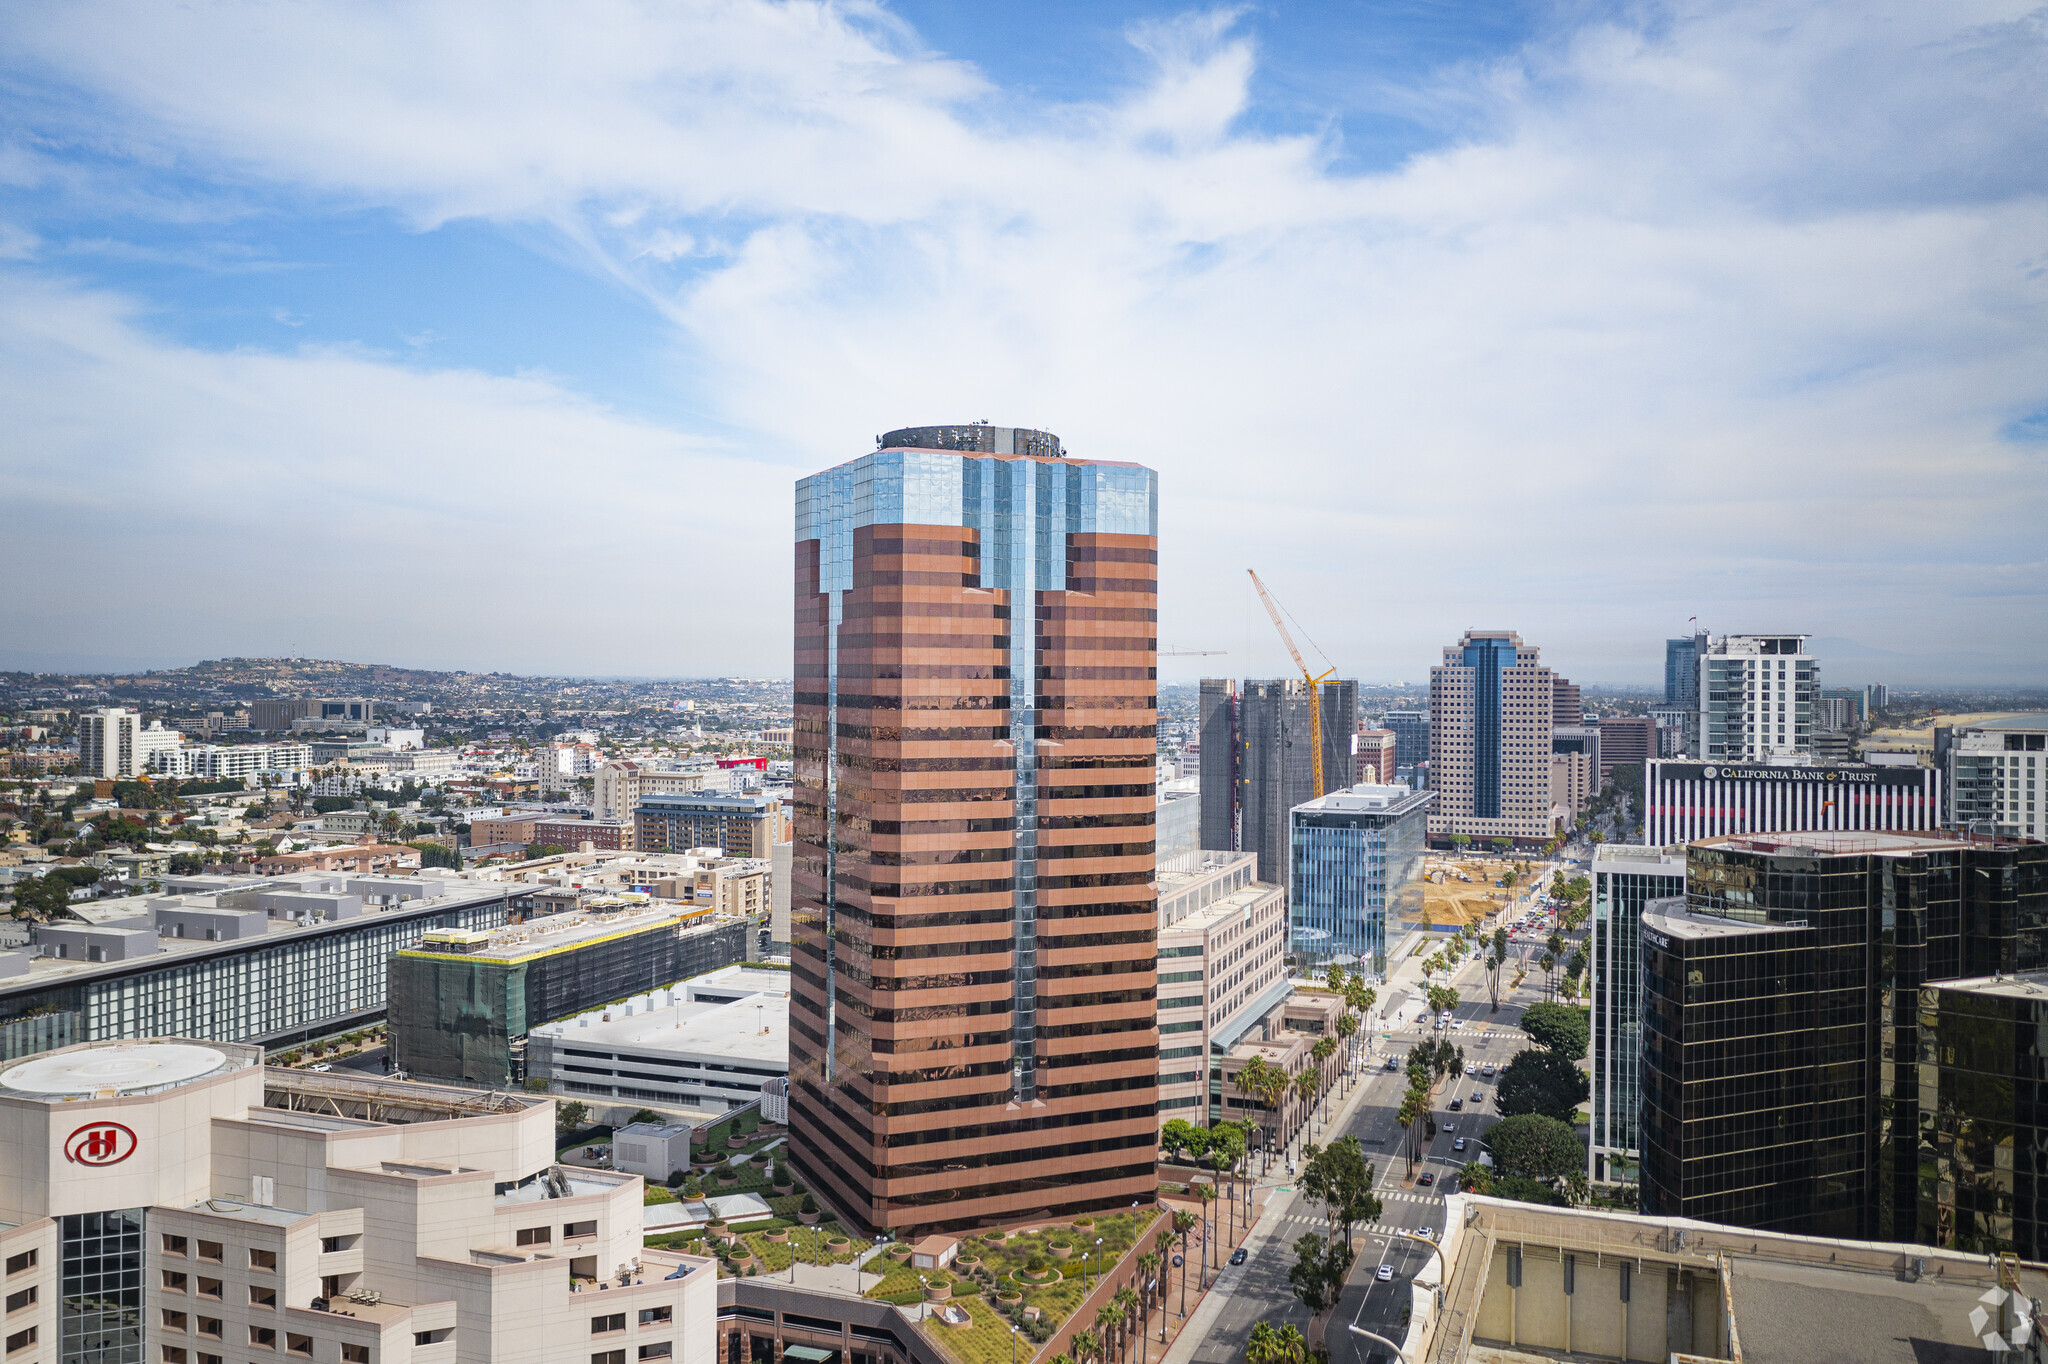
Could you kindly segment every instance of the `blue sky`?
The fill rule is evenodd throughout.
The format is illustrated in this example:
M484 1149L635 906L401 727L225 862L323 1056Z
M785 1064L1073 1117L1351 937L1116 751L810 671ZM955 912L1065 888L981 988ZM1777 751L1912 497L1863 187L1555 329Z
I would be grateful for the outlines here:
M1466 627L1512 626L1583 681L1650 681L1688 616L1721 630L1802 629L1839 643L1841 681L2048 680L2042 522L2048 437L2048 136L2038 92L2048 21L2029 5L969 5L875 5L269 7L94 5L0 14L0 480L20 577L0 605L0 665L137 664L281 650L436 666L627 674L787 672L790 479L861 451L886 426L983 417L1056 429L1079 454L1141 459L1162 469L1162 639L1230 652L1229 671L1270 674L1283 662L1243 579L1256 566L1347 674L1412 681Z

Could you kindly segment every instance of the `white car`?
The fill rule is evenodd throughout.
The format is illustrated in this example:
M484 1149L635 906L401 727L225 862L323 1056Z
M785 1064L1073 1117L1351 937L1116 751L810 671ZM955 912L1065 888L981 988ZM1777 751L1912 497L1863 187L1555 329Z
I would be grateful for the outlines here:
M1382 1282L1391 1281L1394 1276L1390 1265L1383 1263L1377 1267L1376 1276L1377 1280Z
M1453 1019L1450 1025L1453 1030L1462 1030L1465 1026L1465 1020L1461 1019Z
M308 1068L314 1072L324 1073L332 1071L332 1066L327 1063L319 1063Z

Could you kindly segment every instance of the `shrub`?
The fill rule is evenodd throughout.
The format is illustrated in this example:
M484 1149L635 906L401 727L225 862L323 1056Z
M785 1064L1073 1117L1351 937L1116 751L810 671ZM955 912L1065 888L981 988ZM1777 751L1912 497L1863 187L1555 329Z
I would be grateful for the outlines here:
M807 1215L815 1215L818 1211L817 1203L812 1195L805 1193L800 1204L800 1211Z
M778 1159L774 1161L772 1175L774 1184L778 1186L787 1186L790 1182L790 1175L786 1162Z
M672 1170L666 1182L671 1189L681 1188L689 1176L685 1170Z
M1082 1216L1074 1218L1072 1225L1077 1229L1084 1229L1092 1227L1094 1224L1093 1219L1087 1216Z
M797 1195L808 1196L807 1188L803 1183L799 1182L792 1187L792 1193Z

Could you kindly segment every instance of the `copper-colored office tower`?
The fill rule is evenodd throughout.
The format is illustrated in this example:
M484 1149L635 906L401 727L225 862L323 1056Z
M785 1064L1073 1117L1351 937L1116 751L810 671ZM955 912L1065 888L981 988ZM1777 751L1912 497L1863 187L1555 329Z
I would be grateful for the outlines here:
M877 451L797 484L794 852L791 894L791 1143L798 1170L825 1200L872 1231L916 1232L1149 1203L1155 1188L1157 1058L1154 855L1157 474L1138 465L1071 460L1048 433L975 424L891 431Z

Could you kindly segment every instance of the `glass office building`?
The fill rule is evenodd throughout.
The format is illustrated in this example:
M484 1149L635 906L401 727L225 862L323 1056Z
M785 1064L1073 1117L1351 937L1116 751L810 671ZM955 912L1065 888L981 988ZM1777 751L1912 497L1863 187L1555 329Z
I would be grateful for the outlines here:
M2030 973L1926 985L1920 993L1919 1048L1920 1171L1918 1213L1920 1243L1987 1255L2011 1254L2036 1263L2048 1257L2048 972Z
M1290 949L1305 963L1320 967L1331 963L1360 967L1383 977L1387 961L1410 934L1421 930L1423 915L1423 868L1431 794L1396 785L1361 785L1300 804L1291 811L1289 886Z
M1139 465L1072 460L1050 433L975 424L890 431L875 452L797 482L791 1007L792 1154L804 1177L842 1213L869 1228L922 1232L1113 1207L1154 1196L1157 1088L1155 861L1157 474Z
M1640 1099L1641 1020L1639 927L1644 906L1651 901L1685 894L1685 849L1606 844L1597 849L1591 872L1592 899L1587 950L1590 987L1591 1125L1589 1145L1589 1178L1597 1182L1633 1182L1636 1172L1638 1107Z
M1643 1212L1804 1234L1909 1242L1920 1234L1925 1196L1920 1131L1947 1123L1959 1134L1979 1119L1968 1107L1948 1116L1922 1104L1925 987L1988 975L2048 970L2048 845L1908 833L1806 832L1704 840L1689 847L1684 901L1656 901L1642 912L1641 1196ZM1967 1097L1983 1087L1958 1081L1952 1092ZM1982 1120L1995 1126L2003 1109L1986 1108Z

